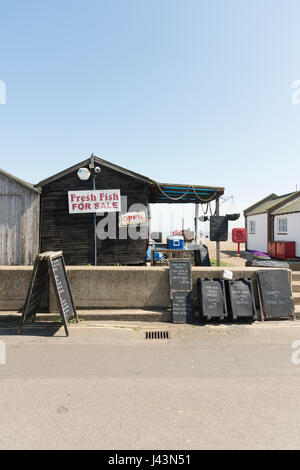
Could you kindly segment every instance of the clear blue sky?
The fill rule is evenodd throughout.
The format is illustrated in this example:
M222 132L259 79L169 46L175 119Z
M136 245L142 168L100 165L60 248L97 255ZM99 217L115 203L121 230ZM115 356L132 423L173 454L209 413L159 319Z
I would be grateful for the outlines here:
M0 77L7 85L7 103L0 106L0 167L28 181L37 182L89 156L92 152L108 160L161 181L225 186L227 195L233 194L239 210L272 192L283 193L293 191L300 182L300 106L291 104L292 82L300 78L300 0L106 0L14 1L1 2L0 21Z

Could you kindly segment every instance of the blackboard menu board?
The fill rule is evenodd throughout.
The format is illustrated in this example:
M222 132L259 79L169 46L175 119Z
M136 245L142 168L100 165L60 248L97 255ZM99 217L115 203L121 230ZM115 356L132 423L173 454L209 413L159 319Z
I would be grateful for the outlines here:
M74 304L66 271L62 252L47 252L38 255L36 259L31 280L23 310L22 318L19 326L18 333L20 334L25 321L32 320L33 322L39 307L43 291L48 284L50 271L53 283L55 293L63 325L67 336L69 335L67 324L67 322L73 315L78 322L77 313Z
M187 323L192 322L193 318L193 313L192 296L191 292L174 292L172 296L172 315L173 323Z
M225 216L210 216L210 241L227 241L228 239L228 218Z
M26 319L33 321L36 314L40 306L42 295L45 289L49 287L48 264L46 260L41 261L37 258L35 262L29 288L27 294L26 300L23 309L23 313L26 312Z
M182 260L170 260L170 289L171 293L175 291L186 291L191 290L191 265L190 260L180 259Z
M245 278L235 279L226 281L227 293L227 297L230 315L232 319L245 318L254 320L256 317L256 310L254 298L253 293L253 288L251 279Z
M272 269L270 270L263 270L257 272L258 285L262 312L263 317L267 319L282 318L294 318L294 304L292 296L292 293L287 270Z
M62 256L58 257L50 260L52 268L53 277L55 292L57 296L58 303L66 320L68 320L72 317L76 315L75 312L73 301L71 296L71 292L65 268Z
M222 320L228 316L226 301L225 285L224 280L220 279L198 279L198 287L199 309L200 318L208 320L214 319L218 319Z

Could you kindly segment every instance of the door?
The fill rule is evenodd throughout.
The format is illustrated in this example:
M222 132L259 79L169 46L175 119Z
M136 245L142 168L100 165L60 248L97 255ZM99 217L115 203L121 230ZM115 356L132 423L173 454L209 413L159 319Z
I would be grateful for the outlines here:
M20 226L22 211L22 197L19 195L0 195L0 265L20 265L20 254L21 249L20 242L21 239Z

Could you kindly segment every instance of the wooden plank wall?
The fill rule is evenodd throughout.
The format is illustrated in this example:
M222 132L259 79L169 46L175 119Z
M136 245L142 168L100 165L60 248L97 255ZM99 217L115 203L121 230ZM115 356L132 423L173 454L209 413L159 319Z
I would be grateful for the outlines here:
M68 190L89 190L93 189L92 177L87 181L80 181L75 170L74 172L42 187L41 204L41 251L56 250L62 250L67 265L94 265L94 229L93 214L68 214ZM147 240L101 240L97 239L97 265L112 265L116 264L127 265L134 265L145 264ZM121 196L127 195L128 199L128 207L135 203L147 204L147 185L141 181L101 165L101 173L97 176L96 189L121 189ZM117 216L116 221L116 230L118 236L119 230ZM98 223L101 217L97 217Z
M39 195L4 175L0 173L0 265L32 265L38 252L39 246Z

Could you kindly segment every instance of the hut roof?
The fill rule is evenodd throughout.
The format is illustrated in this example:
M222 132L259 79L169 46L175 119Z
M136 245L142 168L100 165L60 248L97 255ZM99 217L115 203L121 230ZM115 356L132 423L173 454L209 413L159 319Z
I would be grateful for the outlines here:
M287 194L280 196L275 195L277 194L272 194L258 203L250 207L244 211L244 215L247 216L257 215L272 212L286 204L292 201L300 195L300 192L295 192Z
M16 183L21 185L27 189L35 193L39 193L38 194L41 192L40 189L29 183L11 174L0 168L0 174L4 175L6 177Z
M282 215L291 213L300 212L300 197L290 203L285 205L282 207L276 210L271 214L273 215Z
M149 203L202 203L209 202L224 194L224 187L218 187L195 185L189 185L166 183L159 183L147 177L124 168L93 155L91 157L67 169L39 182L35 187L40 188L79 169L80 168L90 164L93 158L94 163L107 167L120 173L141 181L149 185Z
M94 156L94 162L97 164L102 165L126 175L131 177L142 181L146 183L152 183L152 180L144 176L114 164L103 159L98 157ZM77 164L50 177L41 181L34 186L40 188L56 180L65 176L70 173L75 171L82 167L86 166L91 162L91 158L89 158L83 161L82 161Z

